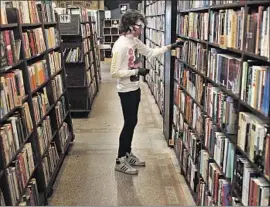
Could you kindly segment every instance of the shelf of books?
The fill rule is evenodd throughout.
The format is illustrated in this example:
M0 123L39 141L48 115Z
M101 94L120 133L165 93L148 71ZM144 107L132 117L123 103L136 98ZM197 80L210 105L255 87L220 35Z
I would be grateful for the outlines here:
M67 88L69 96L69 102L71 110L72 115L79 114L87 114L90 112L92 104L96 96L98 89L97 66L96 68L95 48L94 41L93 26L85 9L77 8L69 8L70 12L69 16L70 20L69 22L66 22L66 14L60 14L60 20L64 20L60 24L61 37L63 41L64 51L65 66L67 73Z
M74 139L72 123L68 102L68 96L66 88L65 75L65 69L62 57L62 47L59 34L59 25L52 6L50 2L37 1L7 1L1 3L0 34L1 57L0 74L0 196L0 205L24 206L35 205L46 205L48 196L52 190L53 184L72 140Z
M159 47L164 46L165 32L165 1L145 1L145 17L148 23L145 29L145 42L147 46L152 47ZM145 79L152 93L159 108L161 114L163 114L164 108L164 55L160 55L160 56L148 58L145 59L145 67L150 70L149 74L147 75Z
M184 176L197 204L205 206L214 205L228 206L232 205L257 206L269 206L270 174L270 133L269 128L270 120L269 111L270 103L269 99L270 93L270 51L269 47L270 31L270 1L178 1L177 29L176 34L185 41L184 45L178 48L175 62L174 89L174 106L172 139L174 139L176 153Z

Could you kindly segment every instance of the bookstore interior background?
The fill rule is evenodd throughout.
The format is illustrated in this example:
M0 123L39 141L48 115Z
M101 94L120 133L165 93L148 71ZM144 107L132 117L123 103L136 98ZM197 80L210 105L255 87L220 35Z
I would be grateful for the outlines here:
M270 58L270 2L263 0L203 0L197 1L163 0L130 1L126 0L72 1L1 1L0 30L1 61L0 74L0 206L77 205L133 205L270 206ZM123 117L119 97L116 90L116 80L111 77L110 70L113 46L120 36L119 25L121 16L128 9L136 9L144 15L147 21L140 40L149 47L154 48L174 43L178 39L184 42L176 48L156 57L141 57L141 66L151 71L140 80L141 94L138 123L135 129L133 143L134 153L146 161L146 167L138 168L139 174L135 176L115 171L115 160L117 156L119 137L123 124Z

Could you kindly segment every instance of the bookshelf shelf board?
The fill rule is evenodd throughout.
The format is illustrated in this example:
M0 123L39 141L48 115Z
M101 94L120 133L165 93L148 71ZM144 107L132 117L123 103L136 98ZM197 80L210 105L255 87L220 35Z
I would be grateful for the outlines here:
M46 22L45 21L44 26L53 26L57 25L57 22Z
M147 7L148 7L153 4L157 2L155 1L154 1L150 3L145 5Z
M27 187L29 184L31 180L31 179L33 176L35 172L38 167L38 165L37 163L34 167L34 168L29 177L28 181L27 181L25 186L24 189L23 189L21 194L20 197L21 198L24 194L25 195ZM19 206L19 203L22 201L20 199L19 200L16 205L17 206Z
M244 7L245 5L244 1L243 3L232 3L226 4L216 5L210 6L210 9L224 9L237 8Z
M24 28L34 27L38 27L42 26L42 23L24 23L20 25Z
M147 27L147 29L150 29L155 30L161 32L166 32L164 30L150 27Z
M0 74L7 72L7 71L15 68L19 66L23 63L23 60L19 60L18 62L13 64L13 65L1 67L0 70Z
M28 95L24 95L26 96L22 99L22 104L23 102L24 104L25 100L26 102L29 96Z
M218 164L214 158L214 157L207 147L205 145L204 148L208 153L210 156L209 161L211 161L215 163L222 174L223 175L223 179L227 180L230 184L232 182L231 178L227 178L223 171L222 167Z
M239 97L230 91L228 90L223 86L218 83L207 77L204 78L214 86L217 87L219 87L219 89L227 94L234 99L238 101Z
M87 36L85 37L81 38L84 40L90 38L92 36Z
M206 11L210 8L208 7L202 7L198 8L193 8L191 9L178 11L178 13L186 13L193 12Z
M251 111L257 116L261 118L259 119L261 119L268 122L270 125L270 117L268 116L266 116L262 113L256 109L252 107L248 104L245 102L241 100L240 99L240 104Z
M212 119L213 118L208 115L206 115L207 117L211 119L214 126L215 125L216 125L219 131L225 134L226 138L228 138L232 144L233 143L235 145L237 144L236 137L237 139L237 135L235 134L228 134L223 128L219 127L217 123L212 120Z
M258 167L255 163L251 161L247 153L241 149L237 144L236 146L236 150L247 159L253 168L255 168L259 176L264 177L267 182L270 183L269 177L268 179L264 174Z
M83 24L87 24L92 22L89 21L83 21L79 23Z
M177 107L179 111L183 116L184 121L193 132L200 141L201 139L199 138L203 135L199 135L199 134L196 129L193 128L193 127L188 121L185 117L185 114L176 103L173 104Z
M82 38L81 34L61 34L61 37L77 37Z
M36 93L46 85L50 80L50 78L44 81L44 82L31 92L32 94L32 95Z
M270 59L266 58L267 57L260 56L250 52L245 51L243 52L244 56L245 56L249 58L252 58L262 61L269 63L270 63Z
M200 43L204 44L208 44L208 42L204 40L196 39L198 38L189 37L182 35L178 34L177 36L181 38L194 41Z
M4 123L16 110L20 108L21 107L17 106L15 107L8 112L5 116L0 119L0 124Z
M257 5L270 5L270 2L267 0L253 1L249 0L248 2L247 0L247 4L248 6Z
M203 105L202 107L200 103L199 105L199 103L196 99L192 97L190 93L180 84L179 83L180 88L184 91L184 94L185 92L187 96L188 95L197 105L198 106L202 109L203 109Z
M43 153L41 157L43 159L46 155L51 143L54 139L57 133L57 131L52 135L52 139L50 140L45 148Z
M28 136L26 138L20 147L13 156L10 161L6 164L5 168L9 167L14 160L15 160L18 155L22 150L24 146L28 141L31 136L32 136L33 132L33 129Z
M195 69L196 68L190 65L186 62L178 58L176 59L181 63L182 63L190 69L200 75L205 78L207 78L203 73Z
M46 54L47 51L43 51L45 52L42 52L31 57L27 58L26 57L26 61L30 61L40 57Z
M63 69L62 67L60 70L54 73L51 77L53 79L64 70Z
M69 114L69 113L70 112L66 113L65 117L64 117L59 126L57 130L59 132L60 129L63 125Z
M0 26L0 30L2 30L14 28L18 26L18 24L16 23L11 23L9 24L1 24Z
M165 13L159 13L161 14L149 15L144 16L146 17L154 17L161 16L165 16Z
M182 143L184 147L188 152L188 154L190 154L191 156L192 152L191 154L190 149L189 150L184 142ZM193 159L194 158L190 158L193 160L192 161L197 168L198 165L197 164ZM181 136L180 139L182 139Z
M60 49L60 46L59 45L52 48L49 48L47 51L48 53L53 51L57 49Z
M222 47L218 44L217 43L213 43L209 42L207 43L210 47L214 47L225 51L229 51L239 55L243 54L242 53L242 51L234 48Z
M56 106L57 102L60 101L61 97L65 94L66 90L65 88L65 90L61 95L60 97L59 95L59 97L48 109L45 114L46 115L42 115L44 116L38 121L36 125L38 126L42 124L42 123L46 117L47 116L51 113L52 109Z

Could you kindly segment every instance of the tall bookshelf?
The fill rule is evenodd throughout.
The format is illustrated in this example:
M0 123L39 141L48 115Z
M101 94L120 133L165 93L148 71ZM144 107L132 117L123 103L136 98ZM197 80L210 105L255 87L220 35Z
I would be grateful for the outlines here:
M93 24L90 19L85 10L80 8L68 8L70 11L70 22L64 22L60 24L61 36L63 40L63 44L65 49L65 65L67 72L67 88L70 95L69 101L71 109L72 114L87 114L91 111L91 107L98 91L98 80L99 80L97 68L96 51L96 47L94 43L95 40L93 28ZM72 14L72 10L79 10L80 14Z
M167 142L169 146L173 145L171 138L172 126L172 117L173 113L171 100L173 96L173 84L172 80L174 75L172 69L174 62L174 58L169 51L164 54L157 57L149 58L144 58L144 67L150 69L150 73L145 77L145 81L146 81L149 87L161 114L163 118L163 133ZM144 1L138 5L138 10L145 15L146 20L147 24L145 28L144 34L142 34L141 39L145 44L152 48L159 47L170 44L176 40L176 33L174 32L176 27L176 23L175 19L176 13L176 1L158 1L153 0L149 1Z
M70 144L74 139L73 129L68 102L68 97L65 78L66 74L62 54L62 45L60 39L58 18L55 15L52 7L50 3L38 2L16 1L7 5L1 4L1 20L0 24L1 40L1 64L0 68L1 86L0 131L1 129L0 144L0 201L1 205L48 205L48 198L52 192L53 185L69 147ZM31 11L27 10L31 7ZM24 13L23 17L20 15Z
M269 25L270 5L269 1L228 1L224 4L220 1L177 1L177 25L176 34L185 41L184 45L176 50L174 73L174 81L172 141L184 176L197 205L220 205L269 206L270 202L269 194L270 182L270 139L269 130L270 118L269 111L270 103L269 99L270 95L270 57L269 48L270 30Z
M96 80L98 88L99 90L101 78L101 74L100 57L100 50L98 37L97 32L96 21L95 16L91 15L88 17L90 18L91 26L91 35L92 33L91 39L91 43L93 50L94 62L96 74Z
M160 47L165 45L165 11L166 7L165 5L165 1L145 1L145 18L148 23L145 29L145 41L146 45L153 48L156 47ZM145 59L145 67L151 70L145 78L153 96L154 96L156 103L158 106L161 114L163 115L164 107L164 69L165 61L164 59L165 55L161 55L159 56Z

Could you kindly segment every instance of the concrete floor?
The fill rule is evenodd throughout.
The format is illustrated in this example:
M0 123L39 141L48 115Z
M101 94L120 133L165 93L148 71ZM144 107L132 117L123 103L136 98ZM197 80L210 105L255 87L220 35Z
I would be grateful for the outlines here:
M116 91L116 81L110 78L109 69L109 65L102 64L102 82L101 89L94 103L91 113L87 119L73 119L74 130L76 135L74 143L70 151L63 164L54 186L54 192L50 200L50 205L73 206L107 205L108 206L130 205L135 206L144 205L151 206L174 205L194 205L187 186L180 172L173 150L168 148L162 133L162 119L157 107L148 87L145 83L141 83L142 95L142 100L140 104L139 115L139 121L134 135L133 152L146 161L146 168L139 168L139 175L135 176L131 176L114 171L115 159L117 154L118 144L118 139L123 123L122 113L119 98Z

